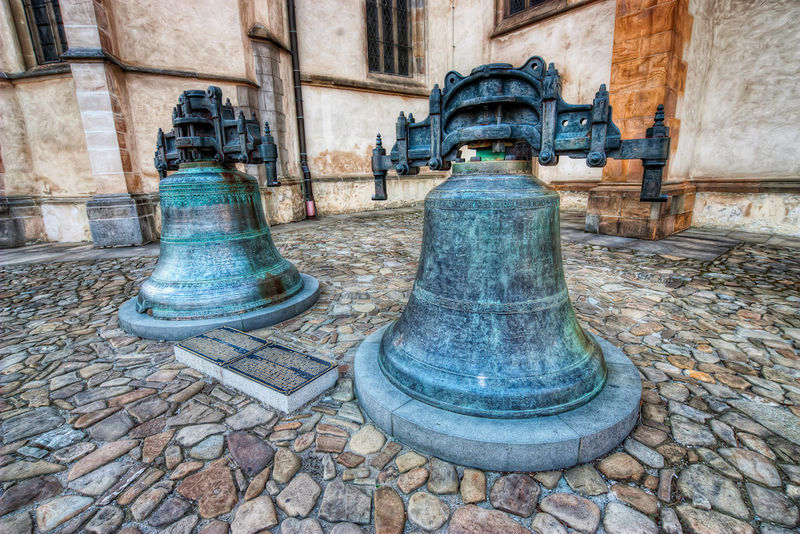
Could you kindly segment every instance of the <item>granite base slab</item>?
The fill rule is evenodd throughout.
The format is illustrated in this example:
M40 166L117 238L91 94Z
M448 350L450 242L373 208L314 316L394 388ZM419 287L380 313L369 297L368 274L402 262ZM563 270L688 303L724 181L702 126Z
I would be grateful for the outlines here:
M447 411L421 402L407 395L391 384L379 368L377 357L385 327L370 335L359 347L354 362L355 390L362 408L373 421L395 440L423 452L460 465L495 471L539 471L561 469L589 461L606 453L623 441L633 428L638 418L642 386L637 368L621 351L603 339L595 337L603 351L608 370L608 378L605 388L591 401L577 408L557 415L516 419L495 419L470 416Z
M171 341L182 340L221 326L230 326L239 330L248 331L273 325L295 316L309 308L319 299L319 283L315 278L301 273L304 285L303 289L291 298L274 305L245 313L204 319L182 320L168 320L155 318L149 315L135 312L135 297L127 301L120 307L119 314L120 325L127 333L144 338Z

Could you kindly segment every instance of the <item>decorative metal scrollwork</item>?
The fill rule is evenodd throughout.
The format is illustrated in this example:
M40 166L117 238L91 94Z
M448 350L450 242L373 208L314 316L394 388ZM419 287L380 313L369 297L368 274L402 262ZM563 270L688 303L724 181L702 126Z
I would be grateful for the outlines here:
M664 202L668 197L661 194L662 173L669 154L669 130L664 124L663 106L658 106L653 127L649 128L644 139L622 139L618 128L613 122L608 90L602 84L591 105L575 105L567 103L561 98L561 79L552 62L546 69L543 58L533 57L517 69L508 64L490 64L477 67L466 77L453 71L446 75L443 89L435 85L429 98L429 117L419 122L401 112L396 125L396 143L387 156L379 134L372 158L372 166L375 179L375 200L386 200L386 172L392 168L400 175L417 174L423 165L435 170L448 170L451 162L460 160L459 148L465 145L485 142L509 144L523 140L542 166L557 165L560 154L575 159L586 159L588 167L604 167L609 159L641 159L644 166L641 201Z
M172 115L173 129L166 133L159 128L154 163L161 179L165 177L168 170L177 170L180 163L199 161L210 161L221 164L249 163L254 164L265 163L268 186L278 186L276 167L277 157L277 148L266 121L263 137L260 133L260 126L255 114L247 120L242 111L237 116L228 98L223 105L221 88L210 85L207 90L189 90L182 93Z

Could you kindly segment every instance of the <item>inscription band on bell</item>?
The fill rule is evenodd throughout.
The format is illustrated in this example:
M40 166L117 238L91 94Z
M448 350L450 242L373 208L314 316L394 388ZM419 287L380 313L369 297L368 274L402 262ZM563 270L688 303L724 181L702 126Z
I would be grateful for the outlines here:
M497 200L485 199L461 200L454 200L431 197L425 200L425 206L433 209L467 211L502 210L527 209L535 209L553 206L559 204L559 197L548 197L528 199L509 199Z

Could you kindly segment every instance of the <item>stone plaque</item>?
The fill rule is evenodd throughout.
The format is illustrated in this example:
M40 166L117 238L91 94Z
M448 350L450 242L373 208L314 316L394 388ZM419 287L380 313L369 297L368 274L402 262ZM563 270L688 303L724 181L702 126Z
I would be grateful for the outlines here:
M334 385L338 376L336 364L300 351L307 351L314 347L298 346L299 350L228 327L221 327L183 341L175 346L176 359L185 364L273 407L285 412L292 412Z
M224 326L188 339L180 343L178 347L204 359L220 365L224 365L234 360L250 353L266 344L266 340L226 326Z
M249 354L230 363L227 368L234 372L254 380L285 395L289 395L305 385L333 368L331 363L277 344L271 343Z

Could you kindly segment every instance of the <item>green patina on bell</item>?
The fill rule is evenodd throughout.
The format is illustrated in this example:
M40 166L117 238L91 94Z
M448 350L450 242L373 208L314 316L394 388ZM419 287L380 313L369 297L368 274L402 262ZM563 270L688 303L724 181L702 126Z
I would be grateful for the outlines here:
M237 163L266 164L268 186L280 185L276 178L277 150L267 126L262 136L255 116L247 120L241 112L237 116L229 101L223 103L220 89L212 86L206 91L185 91L173 113L173 130L167 133L159 131L155 164L161 176L160 188L162 221L161 249L157 267L143 284L137 297L120 309L120 322L127 331L147 338L180 339L223 325L247 330L270 325L302 312L317 300L319 289L317 281L298 272L297 268L281 256L273 243L263 208L257 179L234 168ZM167 169L177 171L167 177Z
M273 242L263 210L257 181L254 177L212 162L182 163L180 169L160 182L162 220L161 251L157 268L141 287L137 300L137 311L141 313L151 309L153 317L172 319L210 317L247 312L286 300L302 290L303 282L297 269L280 255Z
M559 194L532 175L529 161L497 161L454 163L451 177L429 193L425 200L423 239L417 276L406 308L398 321L389 327L382 339L378 362L386 377L403 392L429 404L460 413L490 417L525 417L558 413L583 404L595 396L605 386L606 372L601 349L580 327L570 302L563 270L559 229Z
M590 167L603 167L608 158L642 159L645 172L641 199L660 202L661 173L670 147L661 107L645 139L623 140L611 117L610 96L602 85L591 105L571 105L561 99L561 79L554 65L534 56L518 68L501 63L478 66L467 77L453 71L446 75L443 89L435 85L429 99L430 116L419 122L401 112L396 125L397 142L387 155L379 135L372 162L376 187L375 200L386 200L385 177L390 168L402 175L417 174L423 165L435 170L453 169L451 177L429 193L425 200L423 243L416 280L403 315L384 332L376 361L391 384L410 397L447 411L489 418L525 418L563 413L590 402L606 386L607 372L602 349L581 329L570 303L562 265L557 192L533 176L529 159L536 156L540 165L557 165L559 155L585 159ZM478 151L473 161L465 163L459 154L463 145ZM505 155L509 147L526 153Z

